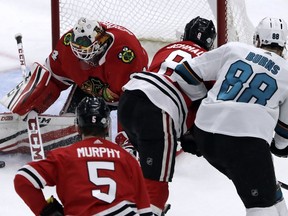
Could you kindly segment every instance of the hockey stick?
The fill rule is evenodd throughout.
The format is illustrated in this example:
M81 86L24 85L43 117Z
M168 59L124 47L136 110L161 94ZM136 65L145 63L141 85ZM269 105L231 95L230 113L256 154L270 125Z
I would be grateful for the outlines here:
M17 43L18 51L19 56L20 64L21 69L23 78L25 79L27 75L27 71L26 66L24 53L22 39L22 35L19 33L15 35L15 38Z
M288 190L288 185L280 181L278 181L278 182L282 188Z
M45 158L45 155L43 147L42 139L40 131L40 127L38 117L38 113L33 110L31 111L30 111L26 117L27 124L27 128L29 140L31 155L33 161L35 161L40 160ZM22 35L19 33L15 35L16 42L17 40L18 51L20 63L22 74L25 83L27 76L27 69L25 61L24 51L23 50Z

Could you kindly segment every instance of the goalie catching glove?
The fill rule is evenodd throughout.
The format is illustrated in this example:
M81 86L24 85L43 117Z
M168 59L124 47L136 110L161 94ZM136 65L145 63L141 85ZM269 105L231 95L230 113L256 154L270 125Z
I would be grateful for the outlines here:
M184 152L190 153L199 157L203 156L202 155L200 151L199 151L193 135L190 128L185 134L183 134L180 138L180 144Z
M59 203L57 199L55 199L52 195L47 201L47 205L43 208L40 214L40 216L64 216L64 211L63 206Z
M61 91L59 87L54 83L56 82L51 81L51 72L46 68L38 63L34 63L30 72L28 76L6 95L2 98L0 102L12 112L18 114L22 116L28 113L29 111L34 110L39 113L42 113L48 109L56 100L59 96Z

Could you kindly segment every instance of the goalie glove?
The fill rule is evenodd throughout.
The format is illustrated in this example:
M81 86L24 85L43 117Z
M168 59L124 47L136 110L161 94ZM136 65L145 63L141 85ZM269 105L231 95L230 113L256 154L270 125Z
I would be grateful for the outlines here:
M270 148L271 153L275 155L276 156L286 158L288 157L288 146L285 146L287 147L281 149L277 147L277 143L276 145L274 138L271 143Z
M190 153L199 157L203 156L202 155L200 151L199 151L193 135L191 131L192 130L188 130L187 132L180 137L180 144L184 152Z
M118 133L115 138L115 142L129 153L134 157L137 159L138 157L137 151L133 145L131 143L127 135L124 131L122 131Z
M59 87L54 83L56 82L51 81L51 72L46 68L38 63L34 63L31 71L30 71L28 76L13 89L0 100L1 103L11 111L18 114L22 116L28 113L29 111L34 110L39 113L42 113L48 109L55 101L59 96L61 91Z
M44 207L40 213L40 216L64 216L64 211L63 206L59 203L57 199L55 199L52 195L47 201L47 205Z

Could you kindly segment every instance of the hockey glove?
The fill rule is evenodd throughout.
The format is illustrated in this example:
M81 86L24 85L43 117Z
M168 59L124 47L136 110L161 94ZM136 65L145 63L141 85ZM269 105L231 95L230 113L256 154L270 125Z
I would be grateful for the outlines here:
M189 129L187 132L180 137L180 140L181 146L184 152L190 153L199 157L203 156L202 155L200 151L199 151L197 146L193 135L191 131Z
M282 149L278 149L276 145L274 138L271 143L270 148L271 153L275 155L276 156L286 158L288 157L288 146Z
M20 115L21 116L26 115L29 111L34 110L39 113L43 113L45 111L56 101L60 94L61 90L59 86L51 78L52 74L47 68L36 62L34 63L31 71L28 76L13 89L0 100L1 105L2 104L11 111Z
M52 195L47 201L47 205L43 208L40 214L40 216L64 216L64 211L63 206L59 203L57 199L55 199Z
M137 159L138 158L137 151L133 145L131 143L127 135L124 131L121 131L116 135L115 140L116 144L117 144L127 151L129 153L134 157Z

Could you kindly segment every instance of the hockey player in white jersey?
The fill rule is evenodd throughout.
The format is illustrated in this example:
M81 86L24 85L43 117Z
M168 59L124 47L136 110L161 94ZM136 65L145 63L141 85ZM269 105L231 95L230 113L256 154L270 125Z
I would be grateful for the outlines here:
M124 92L119 101L118 112L118 119L132 144L138 152L141 166L147 187L153 213L160 216L163 210L169 195L169 184L172 180L174 171L177 143L177 139L191 127L195 116L196 110L199 106L200 100L206 96L207 91L206 87L210 87L208 82L198 86L192 85L187 83L184 77L174 72L175 67L186 59L190 59L199 55L211 49L216 35L215 27L212 21L198 16L191 20L186 26L183 41L176 42L168 45L160 49L154 56L148 71L132 74L130 81L123 86ZM187 92L193 92L193 97ZM187 120L189 115L190 121Z
M216 80L215 84L199 107L191 134L187 134L187 139L193 147L191 153L201 155L213 166L233 181L238 194L246 208L246 216L288 216L288 211L281 190L277 185L271 152L279 156L288 157L288 62L281 56L286 43L287 35L287 24L281 19L265 17L257 26L254 41L256 47L238 42L231 42L209 52L178 65L175 70L179 73L186 74L186 78L196 85L204 80Z

